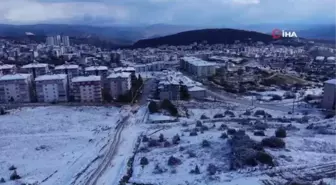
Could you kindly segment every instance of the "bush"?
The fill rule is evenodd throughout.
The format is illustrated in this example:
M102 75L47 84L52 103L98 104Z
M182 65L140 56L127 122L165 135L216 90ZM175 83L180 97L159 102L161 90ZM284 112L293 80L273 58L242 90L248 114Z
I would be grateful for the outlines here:
M240 135L241 136L245 135L245 130L239 130L234 134L236 135Z
M264 131L255 131L254 134L256 136L265 136L265 135Z
M164 142L165 140L164 135L161 133L159 136L159 142Z
M168 165L170 166L174 166L182 164L181 160L175 157L171 156L168 160Z
M265 164L272 166L274 166L273 157L270 155L264 152L260 151L258 151L256 157L257 160L262 163Z
M210 118L203 114L204 115L201 115L200 119L204 120L205 119L210 119Z
M148 106L149 112L151 113L155 113L159 111L159 109L157 103L153 101L151 101Z
M192 130L189 135L192 136L197 136L198 135L196 130Z
M235 117L235 115L232 111L226 110L228 111L225 111L224 115L226 116Z
M286 131L284 128L278 128L275 132L275 136L279 138L285 138L287 136Z
M172 143L175 145L179 144L180 138L178 134L176 134L172 139Z
M202 143L202 147L210 147L210 142L206 140L203 140Z
M140 164L141 166L145 166L149 164L149 162L147 158L146 157L142 157L140 160Z
M148 143L148 147L155 147L160 145L158 143L157 140L154 139L150 139Z
M259 116L263 116L267 113L263 110L256 110L254 114L254 116L258 117Z
M291 92L288 92L288 91L284 93L284 98L287 99L291 99L296 97L295 93Z
M169 141L165 141L164 143L164 147L169 147L171 145Z
M191 158L195 158L196 156L196 154L194 152L190 151L187 152L187 153L190 159Z
M193 174L200 174L200 171L198 165L197 166L196 164L195 169L191 170L190 173Z
M262 122L258 120L257 120L254 125L254 128L258 130L265 130L269 127L268 126L267 124Z
M261 143L262 143L263 146L273 148L284 148L285 146L285 142L280 138L275 137L271 137L269 138L264 138Z
M282 99L283 98L279 95L276 94L272 95L272 96L271 100L276 101L281 101Z
M225 133L222 133L220 137L222 139L227 139L228 137L229 136Z
M218 130L222 131L228 128L227 125L223 124L222 123Z
M215 175L217 171L217 167L213 164L209 164L207 168L208 174L211 175Z
M147 136L145 134L142 139L142 142L148 142L149 140Z
M202 127L203 126L201 121L197 121L196 123L196 127Z
M10 176L10 180L16 180L21 178L17 173L15 169L14 171Z
M153 174L161 174L167 171L167 170L160 167L159 164L156 164L154 170L153 169Z
M223 118L225 116L222 114L216 114L216 116L215 114L213 118Z
M232 135L236 133L236 130L234 129L230 129L230 127L227 131L228 136L229 135Z
M1 178L0 181L0 183L5 183L6 182L4 178Z
M202 126L200 130L202 131L206 131L210 129L208 127L204 125L205 126Z
M18 169L13 165L9 167L9 170L12 171Z
M243 114L243 115L248 116L249 116L253 113L249 110L246 110Z

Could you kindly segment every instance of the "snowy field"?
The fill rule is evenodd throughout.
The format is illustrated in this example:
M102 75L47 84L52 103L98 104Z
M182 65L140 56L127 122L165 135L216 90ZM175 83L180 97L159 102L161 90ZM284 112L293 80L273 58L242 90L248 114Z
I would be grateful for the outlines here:
M335 118L326 119L321 115L307 116L299 115L293 116L283 112L272 111L264 109L259 109L267 112L272 118L265 119L254 115L256 110L252 110L250 115L243 115L245 110L229 106L224 107L197 109L188 109L190 117L182 119L181 123L168 123L155 125L151 124L146 134L149 141L143 140L140 146L140 150L135 157L133 175L130 182L159 185L264 185L262 184L274 185L285 184L289 179L302 178L309 178L314 175L330 173L330 166L332 167L331 172L335 174L334 164L336 160L335 135ZM254 141L260 144L262 139L275 136L275 131L280 127L286 129L287 137L282 139L285 143L285 148L274 148L264 147L265 152L271 155L276 166L272 167L260 164L255 167L246 166L240 169L234 170L230 169L231 151L231 147L228 141L233 135L228 134L228 129L244 130L246 135ZM265 136L257 136L253 133L258 130L256 125L262 123L267 122L264 132ZM230 110L235 116L226 116L222 118L212 118L216 115L220 114L225 115L226 110ZM323 180L331 185L336 184L334 178L324 178ZM173 138L178 134L180 142L174 143ZM143 158L148 159L148 164L142 165ZM311 184L318 184L320 180L313 179ZM221 138L222 133L227 133L228 138ZM209 166L216 171L210 175ZM171 157L175 158L174 164L169 163ZM199 119L203 114L210 119ZM195 173L196 164L200 174ZM197 129L197 135L190 134ZM201 125L197 124L197 120Z
M4 178L6 182L5 185L10 185L26 183L36 183L46 185L64 185L72 183L75 176L93 160L94 160L107 143L108 138L112 135L117 122L121 115L121 109L111 107L107 108L101 107L71 107L54 106L48 107L24 108L13 110L8 114L0 117L0 178ZM17 181L10 181L9 178L12 173L8 168L13 165L17 168L17 172L22 178Z

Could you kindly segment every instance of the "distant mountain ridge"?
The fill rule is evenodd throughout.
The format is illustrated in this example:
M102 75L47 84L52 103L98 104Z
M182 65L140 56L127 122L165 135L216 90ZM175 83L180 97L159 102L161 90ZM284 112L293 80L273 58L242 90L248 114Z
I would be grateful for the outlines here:
M155 47L161 45L188 45L196 42L201 43L199 42L206 41L210 44L233 44L237 40L242 42L259 41L267 43L274 41L271 35L261 33L253 31L249 31L233 29L204 29L200 30L196 30L183 32L167 36L149 39L145 39L137 41L132 47Z

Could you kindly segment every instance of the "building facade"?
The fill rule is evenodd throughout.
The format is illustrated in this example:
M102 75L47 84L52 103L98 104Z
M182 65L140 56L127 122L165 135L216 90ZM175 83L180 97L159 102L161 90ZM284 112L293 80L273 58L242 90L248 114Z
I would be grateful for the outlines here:
M198 77L208 77L214 75L216 71L216 63L208 62L198 58L194 57L182 57L180 61L180 68L185 71Z
M92 76L82 76L76 77L72 79L72 84L73 90L74 100L78 102L102 102L103 97L102 96L102 90L103 86L102 84L101 77L100 76L96 76L90 75Z
M38 76L44 75L48 73L49 72L49 68L48 64L42 63L30 63L32 64L28 64L21 67L23 68L21 68L24 72L29 73L33 75L33 78L36 78Z
M64 102L68 101L68 92L67 87L68 89L67 80L67 75L63 74L56 74L54 75L44 75L40 76L35 79L36 87L37 101L40 102Z
M54 73L59 74L66 74L68 77L69 81L73 78L79 76L80 72L79 67L78 65L73 65L63 64L65 65L60 65L55 67L54 69Z
M322 108L330 110L335 110L336 98L335 99L336 93L336 79L331 79L333 80L329 80L324 83L324 88L322 104Z
M0 77L0 102L7 103L26 103L31 102L32 98L33 91L32 90L32 75L30 74L9 74Z
M123 73L113 73L107 77L107 78L109 82L110 86L109 90L111 95L113 99L117 99L120 95L123 95L128 92L131 88L131 73L125 72L121 72Z

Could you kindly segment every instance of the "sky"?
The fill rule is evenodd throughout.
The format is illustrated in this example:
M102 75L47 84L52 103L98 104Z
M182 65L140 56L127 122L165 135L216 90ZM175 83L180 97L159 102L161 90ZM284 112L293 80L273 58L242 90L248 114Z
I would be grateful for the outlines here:
M335 24L336 7L335 0L0 0L0 23L5 24L27 24L50 23L78 24L101 25L138 25L161 24L189 25L206 26L243 25L273 23L304 24L312 24L319 23L324 24L331 23Z

